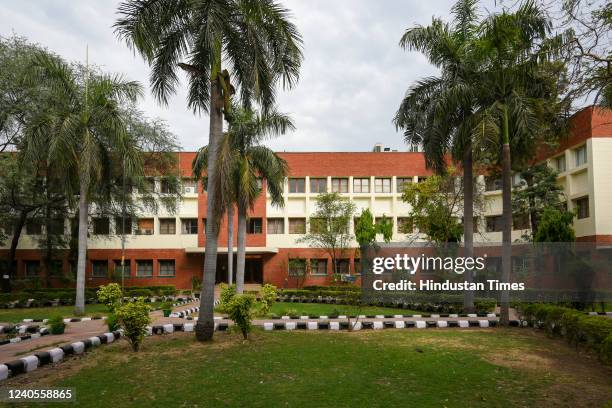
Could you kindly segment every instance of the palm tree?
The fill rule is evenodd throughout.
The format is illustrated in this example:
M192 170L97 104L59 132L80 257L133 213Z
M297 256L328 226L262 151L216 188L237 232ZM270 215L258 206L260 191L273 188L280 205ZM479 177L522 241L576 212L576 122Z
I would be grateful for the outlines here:
M219 182L216 163L223 134L223 118L231 118L231 95L237 91L242 105L248 107L255 101L266 111L274 105L275 87L280 80L285 87L292 87L298 79L302 57L301 37L294 24L289 21L289 11L273 0L260 1L248 0L205 0L196 2L187 0L128 0L119 5L120 18L115 24L117 34L139 52L152 67L151 82L154 95L165 105L178 84L177 72L180 68L187 72L189 81L188 106L196 112L203 111L209 113L209 159L207 163L207 186L208 202L214 204L207 206L205 257L200 311L195 331L198 340L211 340L214 332L213 312L219 221L226 208L217 206L216 192L213 187ZM224 67L230 70L234 84L230 81L230 73Z
M51 165L62 168L65 175L78 174L78 215L78 245L75 314L80 315L84 313L84 295L90 198L101 190L100 185L110 183L108 175L121 164L122 157L126 162L126 172L130 174L142 168L141 158L126 130L123 104L135 102L142 93L142 87L136 82L128 81L119 76L115 76L92 73L86 68L72 66L57 58L41 53L34 58L29 80L39 81L52 95L54 103L52 110L37 118L26 141L24 150L31 160L44 160ZM46 157L39 156L42 151L46 152Z
M427 166L439 173L444 173L447 169L447 156L450 152L453 159L462 162L463 174L463 204L464 256L469 257L473 256L473 164L472 131L474 124L474 112L476 108L476 96L475 70L479 67L472 51L478 30L476 0L459 0L453 7L451 11L454 18L451 26L439 19L434 19L431 25L426 27L418 26L408 29L400 40L400 46L405 49L422 52L428 59L430 63L440 69L440 75L436 77L429 77L419 81L409 89L394 117L394 124L404 131L405 141L409 144L423 144ZM464 309L470 311L474 307L472 291L466 291L464 299ZM469 270L465 276L467 281L471 282L473 277Z
M248 212L254 205L257 198L261 195L264 179L273 205L284 206L283 186L288 170L286 161L266 146L260 145L265 139L281 135L295 128L289 117L274 110L266 113L258 114L248 109L234 109L228 130L223 138L217 164L219 180L223 180L222 185L218 186L217 205L227 208L236 204L238 217L237 255L236 276L237 293L242 293L244 288L245 255L246 247L246 228ZM193 164L194 174L199 178L209 158L209 150L207 145L198 152Z

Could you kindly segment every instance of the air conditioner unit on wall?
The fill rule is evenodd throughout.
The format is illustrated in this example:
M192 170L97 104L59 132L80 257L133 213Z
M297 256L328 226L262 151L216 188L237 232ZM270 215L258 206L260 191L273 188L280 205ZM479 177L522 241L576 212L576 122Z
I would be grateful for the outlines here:
M192 186L188 186L184 187L184 192L187 194L195 194L196 192L196 188Z

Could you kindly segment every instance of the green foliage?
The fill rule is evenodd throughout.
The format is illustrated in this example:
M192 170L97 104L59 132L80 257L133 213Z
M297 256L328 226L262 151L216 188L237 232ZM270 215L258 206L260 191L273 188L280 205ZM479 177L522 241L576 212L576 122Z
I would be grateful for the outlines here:
M274 285L270 284L266 284L262 286L261 295L261 313L264 315L268 314L270 309L276 300L277 294L277 289Z
M113 313L110 313L107 317L106 322L109 332L112 332L118 329L119 329L119 321L117 315Z
M232 284L233 285L228 285L223 282L220 286L220 298L219 309L222 311L227 312L226 308L236 294L236 285Z
M251 329L251 323L253 311L253 307L255 303L255 298L253 295L239 294L235 294L231 299L225 308L229 318L233 320L235 325L239 328L245 340L246 340Z
M361 213L355 227L355 236L357 241L360 246L364 246L369 245L375 242L376 238L376 227L374 223L374 218L369 208L364 208Z
M119 324L124 331L124 335L131 344L133 351L138 351L146 333L146 326L151 323L151 319L149 315L150 308L141 297L134 302L128 302L116 309L116 314Z
M54 315L53 317L49 318L47 324L52 335L53 334L63 334L65 329L66 325L63 320L63 316L59 315Z
M536 231L534 235L534 242L575 242L575 233L572 226L575 215L574 213L566 211L561 211L555 208L545 208L543 212Z
M118 307L120 303L122 298L122 294L121 287L116 283L111 283L104 286L100 286L97 292L97 297L99 302L105 304L111 314Z

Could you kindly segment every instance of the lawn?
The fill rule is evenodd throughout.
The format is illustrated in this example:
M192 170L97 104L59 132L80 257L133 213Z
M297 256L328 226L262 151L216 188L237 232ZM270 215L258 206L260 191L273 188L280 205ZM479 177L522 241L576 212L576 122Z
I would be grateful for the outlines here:
M345 315L354 315L358 314L367 315L383 315L406 314L421 314L425 313L406 309L393 308L370 306L365 306L360 309L355 306L343 305L310 303L299 303L277 302L273 304L269 316L275 315L279 316L288 315L330 315L334 314Z
M236 333L217 333L213 343L198 344L190 332L147 338L143 349L137 354L131 353L125 341L96 349L84 357L69 359L60 368L44 367L32 373L11 379L2 385L10 387L75 387L79 406L104 407L111 405L125 407L164 406L333 407L373 406L449 407L602 406L612 396L611 371L591 356L578 354L559 340L546 338L542 333L523 329L457 330L393 330L346 333L330 332L254 332L250 340L244 343Z

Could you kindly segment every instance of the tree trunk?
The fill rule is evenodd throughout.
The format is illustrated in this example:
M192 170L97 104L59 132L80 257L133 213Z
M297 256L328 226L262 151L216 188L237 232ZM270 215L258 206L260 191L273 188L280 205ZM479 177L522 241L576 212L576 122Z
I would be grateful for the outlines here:
M74 312L76 316L83 315L85 311L85 283L87 246L88 214L88 201L87 192L88 179L87 175L83 174L80 181L79 214L78 241L77 266L76 295Z
M471 143L467 143L463 158L463 191L464 207L463 211L464 247L464 257L473 257L473 193L473 163ZM468 314L474 311L474 293L471 289L464 292L464 309ZM465 271L465 280L470 283L473 282L473 271Z
M227 244L228 250L227 268L228 274L228 284L232 286L233 280L233 243L234 227L233 223L234 215L234 209L232 203L228 207L228 246Z
M17 248L20 238L22 230L26 222L27 218L28 212L24 210L21 210L19 218L17 218L13 227L13 236L11 241L11 245L9 250L8 263L8 268L6 276L2 276L2 291L7 293L11 291L11 277L15 277L17 275L17 271L14 267L16 258L16 252Z
M237 258L236 281L236 291L238 294L242 294L244 290L245 261L246 241L246 232L247 210L242 205L238 205L238 221L237 244Z
M529 213L530 221L531 232L532 240L535 235L537 228L538 223L535 205L535 198L531 193L528 198ZM528 188L533 188L534 178L532 174L525 176L525 180Z
M207 341L212 340L214 332L214 295L217 261L218 227L218 223L216 219L216 212L212 205L215 201L215 185L217 181L217 171L216 167L219 148L223 130L222 97L219 79L215 78L211 83L211 91L209 139L209 148L207 168L207 211L205 255L202 285L200 296L200 308L195 331L196 339L200 341Z
M512 251L511 244L512 220L511 183L511 160L509 140L508 117L507 108L504 106L502 124L503 145L502 158L502 204L503 208L502 217L503 221L502 244L502 271L501 282L507 283L510 279L511 265L511 255ZM509 325L509 290L502 290L501 296L500 325Z

